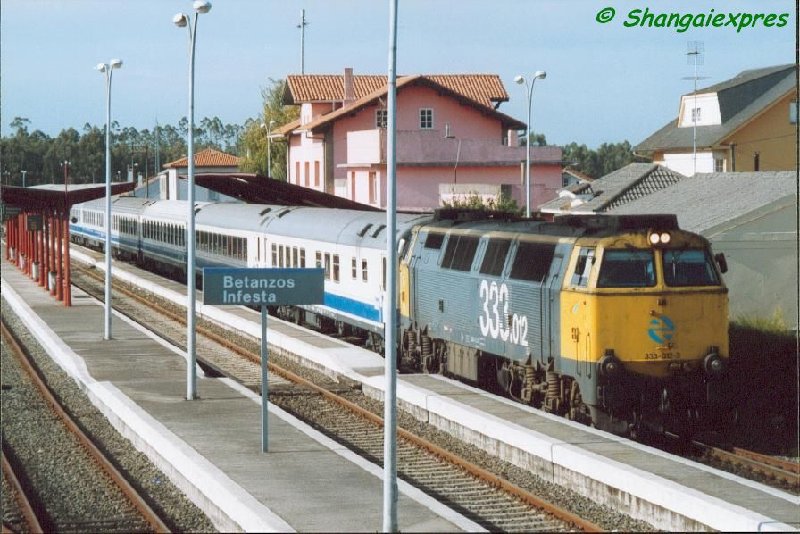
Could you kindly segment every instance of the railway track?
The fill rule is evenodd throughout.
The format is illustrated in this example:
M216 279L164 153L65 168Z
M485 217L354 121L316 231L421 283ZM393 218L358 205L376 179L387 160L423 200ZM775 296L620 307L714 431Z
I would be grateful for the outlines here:
M24 532L77 532L81 531L126 532L169 532L168 528L140 494L62 406L27 355L24 348L3 322L1 326L4 352L3 364L14 369L4 369L3 381L7 400L4 404L3 470L9 481L18 480L12 487L18 498ZM6 432L6 425L19 425L21 417L34 421L34 430L26 433ZM37 441L33 435L44 432L44 440ZM22 401L23 411L17 402Z
M716 463L720 463L732 466L735 470L753 474L757 477L765 479L796 493L800 493L800 463L789 461L772 456L762 454L737 447L724 448L703 443L695 440L692 444L699 450L699 454Z
M603 530L600 526L544 499L529 491L409 431L400 429L398 433L398 475L413 485L434 496L489 530L524 531ZM271 355L270 373L277 383L270 383L270 401L311 424L331 437L374 462L381 464L383 452L383 432L380 405L364 397L355 385L338 382L288 361L281 362ZM200 365L231 378L256 391L260 390L260 364L257 341L244 342L198 321L197 360ZM185 314L155 303L152 298L121 287L115 287L115 295L125 295L128 303L116 298L115 307L133 319L140 322L177 346L183 346L185 335ZM102 298L102 275L89 269L73 274L73 282L98 298Z

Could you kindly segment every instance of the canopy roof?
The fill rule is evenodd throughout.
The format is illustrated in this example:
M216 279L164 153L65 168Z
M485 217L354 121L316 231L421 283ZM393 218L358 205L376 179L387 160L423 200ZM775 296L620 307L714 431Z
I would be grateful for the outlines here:
M30 187L26 188L6 185L2 185L2 204L17 206L24 210L54 209L58 211L68 211L72 205L104 197L105 193L105 184L75 184L66 187L62 185L49 185ZM136 184L131 182L112 183L111 190L112 195L116 195L134 190Z

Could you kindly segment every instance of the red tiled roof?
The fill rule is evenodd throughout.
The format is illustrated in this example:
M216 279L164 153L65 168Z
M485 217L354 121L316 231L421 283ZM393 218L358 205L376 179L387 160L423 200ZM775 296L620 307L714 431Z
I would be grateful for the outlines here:
M499 76L491 74L451 74L447 75L423 75L411 76L415 78L422 77L430 80L462 96L485 106L494 108L496 103L508 101L509 97ZM284 97L285 104L298 104L306 102L339 102L344 100L344 75L288 75L287 80L287 92ZM387 75L353 75L354 96L357 100L379 90L384 89L387 83ZM398 77L398 84L401 79L406 77Z
M240 159L239 157L210 148L208 148L194 154L195 167L238 167ZM188 155L178 160L165 164L163 168L173 168L188 167Z
M456 90L445 86L435 81L433 77L418 75L420 76L406 76L398 78L396 86L398 90L410 85L421 84L437 87L476 109L483 114L489 115L502 122L504 129L524 129L525 124L513 118L498 111L492 106L483 105L475 100L464 95ZM358 110L370 104L387 93L387 86L385 85L378 89L333 112L322 115L303 125L300 129L312 131L342 116ZM286 131L290 131L287 124Z

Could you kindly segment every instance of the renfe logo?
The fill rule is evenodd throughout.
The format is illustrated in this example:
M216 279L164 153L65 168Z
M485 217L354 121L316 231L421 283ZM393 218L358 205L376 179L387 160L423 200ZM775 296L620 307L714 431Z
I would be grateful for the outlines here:
M670 318L664 315L661 316L650 321L650 328L648 332L649 337L659 344L663 344L672 339L675 329L674 324Z

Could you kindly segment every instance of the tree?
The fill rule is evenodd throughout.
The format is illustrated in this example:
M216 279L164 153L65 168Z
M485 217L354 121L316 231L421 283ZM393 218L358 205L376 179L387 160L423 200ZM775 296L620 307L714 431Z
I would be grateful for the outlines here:
M246 172L253 172L286 181L286 156L287 152L285 144L282 140L273 139L267 144L267 130L274 131L280 127L298 118L300 110L295 106L291 107L283 105L283 95L286 81L270 79L271 85L262 89L263 107L261 117L254 119L249 119L245 124L241 138L239 154L242 158L241 169ZM271 169L267 171L267 148L269 144L270 151ZM271 128L266 127L274 120Z
M632 162L639 157L633 154L631 144L626 140L620 143L604 143L596 150L588 149L585 144L579 145L574 142L562 147L563 153L562 158L566 165L588 175L593 178L599 178L617 170Z

